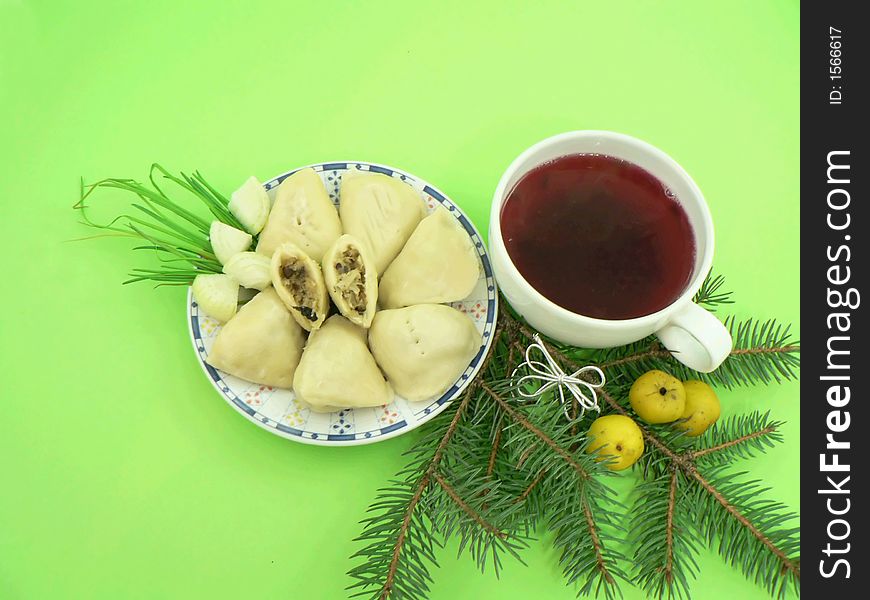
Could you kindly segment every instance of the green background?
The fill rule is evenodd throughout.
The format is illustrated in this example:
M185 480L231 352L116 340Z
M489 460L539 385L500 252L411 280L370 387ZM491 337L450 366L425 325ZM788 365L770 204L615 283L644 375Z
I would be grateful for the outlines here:
M0 598L343 598L358 523L379 486L398 470L415 433L372 446L339 449L303 446L266 433L239 416L214 391L197 366L184 323L184 290L119 285L128 268L151 261L120 240L66 241L87 234L70 208L77 198L79 177L143 177L155 159L175 169L200 169L222 189L231 190L252 173L262 179L309 162L352 158L390 164L421 176L443 189L485 230L491 196L502 171L519 152L545 136L572 129L610 129L638 136L666 150L692 174L706 195L717 227L716 267L736 294L735 314L798 321L799 12L797 1L671 2L254 2L49 2L0 0L0 303L0 359L3 411L0 423ZM509 561L499 583L491 572L481 576L467 557L455 559L455 545L442 553L431 598L571 598L545 533L525 555L528 567ZM720 392L725 416L760 407L785 420L786 443L746 466L791 507L799 510L799 399L797 382L780 386ZM765 598L766 594L705 549L695 598ZM643 595L626 587L629 600Z

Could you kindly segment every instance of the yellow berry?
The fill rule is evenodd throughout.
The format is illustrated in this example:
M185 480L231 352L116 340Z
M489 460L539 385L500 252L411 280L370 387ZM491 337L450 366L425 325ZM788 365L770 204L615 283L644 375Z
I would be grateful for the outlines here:
M699 436L711 426L720 416L720 402L714 390L706 383L695 380L683 382L686 398L685 408L681 418L685 420L675 424L679 428L685 430L689 436Z
M642 433L638 426L631 418L621 415L613 414L597 418L591 425L588 431L591 441L587 448L587 452L591 453L601 449L597 456L597 460L611 459L606 466L610 469L616 471L626 469L635 463L644 452L644 445Z
M682 382L671 375L659 370L652 370L639 377L632 386L629 393L629 400L632 408L643 421L654 424L671 422L681 418L685 409L685 390Z

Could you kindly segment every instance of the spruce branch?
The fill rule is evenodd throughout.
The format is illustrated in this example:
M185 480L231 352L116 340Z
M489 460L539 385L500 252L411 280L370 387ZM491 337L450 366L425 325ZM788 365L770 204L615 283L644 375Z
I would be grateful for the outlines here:
M593 363L607 372L610 383L630 382L649 370L657 369L666 371L683 380L695 379L728 388L743 385L778 383L796 378L799 362L800 344L791 336L790 327L772 319L763 321L751 318L741 321L730 315L723 322L733 338L733 350L727 359L712 373L699 373L682 365L655 337L651 336L635 343L612 349L600 350L578 349L547 339L548 348L557 348L570 366ZM730 292L723 292L724 278L710 274L695 297L696 302L710 308L731 303ZM535 333L526 323L519 322L518 329L527 340Z
M554 534L554 544L560 551L560 560L567 582L578 584L578 594L596 593L610 599L620 594L616 579L628 579L620 566L626 559L617 549L618 516L612 509L621 507L612 489L603 484L605 478L614 475L583 450L584 440L572 433L574 423L566 422L561 411L553 411L552 397L529 403L518 396L516 389L508 384L493 386L484 383L483 388L513 422L504 446L514 459L518 469L528 474L532 480L514 500L517 504L529 504L535 511L547 514L546 525Z
M717 539L720 553L733 565L740 566L747 576L765 587L774 596L783 598L789 588L797 590L799 586L799 528L782 528L783 524L798 518L781 504L763 499L763 490L754 482L735 482L732 475L722 472L720 467L712 466L711 471L715 478L708 480L699 470L694 452L684 446L685 436L678 434L668 434L664 428L654 431L648 426L638 423L645 441L671 463L671 469L680 469L689 480L693 480L705 493L698 502L705 505L703 532L711 546ZM702 456L734 456L754 450L761 450L781 439L775 432L780 423L769 422L768 415L755 414L729 420L708 432L704 440L709 444L699 450ZM660 598L669 598L679 593L667 579L657 582L641 571L635 580L641 585L654 583ZM631 416L629 411L602 389L602 397L614 411ZM577 363L554 347L551 351L565 366L572 367ZM647 467L656 457L647 457ZM648 467L645 472L656 472Z
M523 427L548 446L561 458L576 471L582 479L589 479L589 474L586 470L567 449L561 447L520 413L510 406L510 405L501 395L496 392L485 383L482 383L481 386L519 426ZM530 445L529 450L534 449Z
M512 492L501 489L501 483L493 484L482 477L474 476L460 480L461 474L454 474L450 484L439 472L432 477L444 493L433 493L426 497L426 511L435 516L437 531L446 538L455 536L459 538L458 556L468 551L482 571L491 564L496 574L502 570L502 557L507 554L522 562L519 552L525 547L528 535L523 508L510 503ZM482 492L487 491L485 500Z
M784 440L779 430L784 423L771 420L769 411L764 413L754 411L745 415L734 415L716 423L698 439L696 449L692 452L695 459L706 457L706 460L731 461L738 459L750 458Z
M406 479L381 490L378 499L369 509L374 515L364 520L365 528L358 540L370 542L352 557L364 560L348 573L357 581L349 587L358 590L354 595L375 598L423 598L428 592L429 576L428 565L437 565L432 550L434 545L443 546L437 534L447 537L458 531L461 539L460 552L468 546L482 569L489 556L498 571L500 563L499 553L505 551L515 556L524 543L521 536L526 527L513 502L514 491L498 493L500 486L476 475L481 469L469 473L467 468L473 459L464 449L480 447L482 437L472 425L489 410L486 404L479 402L481 380L477 379L468 386L455 410L445 412L438 418L440 426L409 451L413 462L399 474ZM451 469L465 474L460 486L458 477L450 476L452 483L446 483ZM486 372L497 348L484 359L481 371ZM475 498L486 495L487 507L475 506ZM444 493L440 496L433 493L433 485ZM489 517L494 514L499 516L498 524ZM500 337L500 325L494 335Z
M497 455L500 445L501 438L503 431L501 424L502 422L502 417L500 413L496 418L497 420L495 427L495 435L492 444L492 448L487 466L487 476L491 476L495 467Z
M628 577L621 567L628 560L617 548L622 535L622 528L618 525L619 515L609 507L621 508L621 504L609 492L603 494L587 485L582 488L573 488L575 492L568 497L568 503L550 511L550 517L547 522L548 528L555 533L554 546L560 550L560 560L567 583L579 583L578 596L591 594L609 599L622 595L616 579L627 581ZM554 485L546 484L548 493L555 494ZM559 489L572 490L559 483ZM609 531L605 524L610 526Z
M733 300L731 300L731 292L722 290L725 280L722 275L713 276L712 270L706 277L699 290L694 296L693 301L698 304L703 306L709 310L715 311L718 306L722 304L733 304Z
M507 535L488 522L467 503L459 495L454 488L447 483L447 482L439 473L435 472L432 476L434 480L438 483L451 499L476 523L483 529L501 539L506 539Z
M585 524L592 543L592 547L595 558L595 567L600 575L601 582L609 585L607 587L612 586L615 582L603 553L603 547L600 536L598 527L592 513L592 511L588 502L584 502L582 506Z
M491 427L495 425L500 414L493 403L486 401L485 395L481 391L468 407L466 417L460 424L436 474L445 482L449 482L446 487L433 490L425 496L422 507L432 518L439 533L445 537L459 536L459 554L468 550L481 570L491 563L497 574L501 571L503 555L510 555L522 562L518 552L525 547L529 529L527 516L522 507L515 506L511 501L517 492L515 484L499 476L495 477L486 474L491 452L487 443L492 435ZM497 456L494 470L502 466ZM481 527L481 521L488 523L492 527Z
M678 471L674 467L671 474L668 495L668 501L666 515L666 549L665 553L666 557L664 572L664 579L668 585L673 585L674 557L674 517L678 476Z
M780 598L799 587L799 530L789 524L794 516L780 504L766 499L757 483L736 478L723 468L735 459L754 456L781 440L780 423L759 412L724 419L697 439L674 427L639 424L648 450L635 468L640 468L644 479L628 512L634 565L629 576L623 569L629 560L619 551L626 511L605 481L614 474L585 450L585 422L576 405L573 419L566 420L552 392L529 402L508 378L535 333L504 303L489 357L457 406L438 417L432 432L410 451L411 464L399 474L404 479L382 490L360 539L370 544L355 555L366 560L351 571L361 594L376 598L423 598L428 591L429 567L435 564L434 550L448 537L459 536L461 553L467 548L481 569L491 563L498 574L504 553L519 558L529 533L542 524L553 533L566 581L577 584L578 594L612 598L620 594L618 580L630 580L654 598L689 598L691 581L698 574L697 553L702 546L716 547L725 559ZM637 421L625 400L632 378L650 368L662 368L684 379L696 378L724 386L774 382L796 377L800 347L786 328L772 321L728 320L736 348L716 374L701 375L684 368L652 338L611 351L575 349L544 338L544 345L568 373L593 362L604 369L609 383L600 393L603 411L625 414ZM710 307L731 302L719 276L709 279L695 300Z
M697 574L698 566L696 561L700 539L693 521L693 505L686 502L687 481L683 472L672 463L668 471L647 480L638 486L631 514L633 525L631 536L634 547L635 576L633 581L650 596L658 598L688 598L690 582Z
M740 474L726 473L723 469L728 467L719 467L711 471L709 478L705 477L694 467L690 473L706 493L702 498L707 508L702 511L701 527L711 545L718 541L718 550L732 565L740 568L748 578L763 586L775 597L784 597L789 588L798 591L800 578L799 543L799 527L784 527L789 523L798 520L797 516L780 503L762 498L766 490L753 481L737 481Z
M664 359L670 357L670 352L663 348L659 342L655 341L650 341L648 349L638 351L623 357L603 362L598 366L604 370L611 370L626 365L652 359Z
M434 537L426 534L430 522L424 515L416 516L415 512L440 462L444 451L455 432L458 424L472 397L470 390L464 394L446 427L430 458L412 470L421 472L415 483L409 486L404 482L398 482L398 487L381 489L381 499L369 508L377 513L365 521L367 527L357 541L372 540L369 546L357 552L354 556L368 559L363 564L351 570L349 574L358 580L351 588L362 587L361 591L354 596L366 595L383 600L393 597L400 598L423 598L428 591L428 585L431 581L425 562L436 564L431 543ZM383 558L383 540L391 542L392 546L386 570L381 572L379 563ZM396 509L400 507L401 521L396 521ZM422 455L422 448L416 452ZM372 596L372 588L376 588Z
M546 474L547 473L546 469L541 469L529 485L525 488L521 494L514 499L514 502L520 503L525 501L529 497Z
M725 324L733 338L733 350L723 363L712 373L699 373L683 365L654 338L650 337L636 343L614 349L593 352L579 357L570 351L562 352L572 365L582 361L597 363L608 375L609 380L616 382L630 382L649 370L657 369L666 371L683 380L695 379L727 388L744 385L778 383L796 378L799 365L800 344L790 335L790 328L773 320L760 321L752 318L740 321L733 317L726 317Z
M441 454L455 431L456 425L461 417L464 409L472 396L468 393L463 399L454 415L454 416L425 471L418 481L414 494L405 512L403 520L397 536L390 564L380 596L387 599L392 592L393 584L404 545L407 541L407 537L414 511L429 483L440 461Z

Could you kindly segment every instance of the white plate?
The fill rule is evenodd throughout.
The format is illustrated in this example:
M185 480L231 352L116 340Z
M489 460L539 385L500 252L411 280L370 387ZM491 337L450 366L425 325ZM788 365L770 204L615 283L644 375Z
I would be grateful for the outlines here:
M440 191L421 179L391 167L362 162L333 162L310 165L320 175L333 202L338 206L340 181L344 173L353 169L382 173L403 180L417 190L431 213L439 203L449 210L469 235L477 250L481 263L481 275L474 289L466 299L450 304L468 316L474 323L483 338L480 349L465 371L442 396L419 402L410 402L397 395L391 404L373 408L349 409L331 413L317 413L296 404L293 391L250 383L217 370L204 362L221 325L201 313L189 292L187 302L187 315L190 333L196 355L206 375L223 398L243 416L268 431L291 440L318 445L343 446L377 442L406 433L436 416L465 388L479 369L482 360L491 345L498 307L495 281L483 241L472 223L456 205ZM298 168L267 181L264 185L274 200L274 189Z

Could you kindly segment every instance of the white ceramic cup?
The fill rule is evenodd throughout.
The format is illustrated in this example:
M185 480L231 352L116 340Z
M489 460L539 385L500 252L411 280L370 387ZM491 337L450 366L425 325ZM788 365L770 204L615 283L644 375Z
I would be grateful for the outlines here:
M700 372L711 372L723 362L732 349L732 340L727 328L713 315L691 301L711 269L714 246L713 221L700 189L681 166L661 150L636 138L614 132L589 130L563 133L543 140L528 149L515 159L501 177L492 202L489 235L490 256L499 287L512 306L536 329L555 340L582 347L605 348L632 343L652 334L656 335L677 360ZM674 194L688 216L695 238L696 256L691 282L674 302L658 312L632 319L610 320L589 317L574 313L550 301L528 283L513 264L505 247L501 231L502 207L509 193L524 175L541 164L565 155L594 153L612 156L638 165L663 182Z

